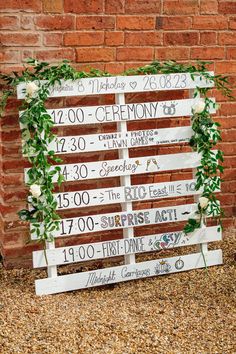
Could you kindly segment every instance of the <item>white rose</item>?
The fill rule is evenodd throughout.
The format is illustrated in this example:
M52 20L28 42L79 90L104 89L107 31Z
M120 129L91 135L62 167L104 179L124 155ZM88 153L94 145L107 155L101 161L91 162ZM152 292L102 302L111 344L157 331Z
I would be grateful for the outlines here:
M30 193L31 193L33 197L38 198L41 194L41 187L39 185L35 184L34 184L30 186Z
M39 90L39 88L34 82L30 82L26 84L26 93L29 97L33 97L35 93Z
M194 113L195 113L199 114L203 112L205 108L205 101L202 99L200 100L194 104L192 108Z
M199 204L201 208L201 209L205 209L208 205L209 201L209 199L205 197L200 197L199 200Z

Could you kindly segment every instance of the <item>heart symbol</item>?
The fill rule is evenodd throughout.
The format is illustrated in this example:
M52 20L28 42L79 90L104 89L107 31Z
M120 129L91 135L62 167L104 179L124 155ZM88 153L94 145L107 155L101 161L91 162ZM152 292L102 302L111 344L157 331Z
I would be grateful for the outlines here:
M137 85L137 82L130 82L129 84L132 89L135 89Z

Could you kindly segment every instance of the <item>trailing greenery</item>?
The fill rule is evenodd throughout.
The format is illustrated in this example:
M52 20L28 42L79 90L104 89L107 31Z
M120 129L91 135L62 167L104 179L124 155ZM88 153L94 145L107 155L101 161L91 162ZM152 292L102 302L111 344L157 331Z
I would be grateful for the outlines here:
M31 232L36 232L39 241L52 241L54 230L59 228L59 222L60 218L56 211L57 204L53 196L54 183L53 179L56 175L58 186L63 182L63 177L60 173L60 167L52 165L63 161L56 156L54 151L48 151L48 145L56 138L52 132L53 122L45 107L45 103L49 95L49 88L55 84L61 84L61 80L76 80L82 78L91 77L112 76L108 73L93 68L88 72L75 70L67 61L51 66L45 62L39 62L33 59L29 59L25 68L21 73L13 72L11 76L1 74L0 78L6 83L7 87L3 92L0 107L4 112L8 97L15 95L17 85L23 82L27 82L26 97L21 106L20 122L22 126L23 153L28 159L32 166L28 172L30 191L28 201L30 208L21 210L18 214L20 218L31 222L33 226ZM218 150L215 155L211 150L222 138L218 129L219 125L213 121L210 114L210 107L217 107L207 96L209 88L201 88L197 87L194 91L194 97L202 97L203 103L202 111L193 109L192 120L193 135L189 143L193 150L202 154L201 163L197 168L196 175L197 179L196 190L201 190L202 197L207 198L207 207L202 207L199 202L197 212L194 218L190 218L184 229L186 233L191 232L202 225L203 219L208 213L219 220L223 213L214 193L220 186L220 180L219 172L224 172L221 164L223 157L222 151ZM197 75L214 83L215 87L232 100L231 90L228 86L228 78L220 75L211 76L207 73L207 62L198 62L194 65L186 64L180 64L174 61L159 62L155 61L151 64L135 69L129 69L120 75L139 75L181 73L190 73L193 79Z

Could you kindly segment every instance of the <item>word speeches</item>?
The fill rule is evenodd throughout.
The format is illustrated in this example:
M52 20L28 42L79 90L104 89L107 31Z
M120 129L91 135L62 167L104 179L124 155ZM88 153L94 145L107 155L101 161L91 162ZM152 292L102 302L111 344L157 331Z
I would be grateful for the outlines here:
M60 173L64 176L64 181L73 181L89 179L102 178L109 177L130 175L162 171L183 169L186 168L193 168L197 167L200 161L200 155L195 152L190 153L183 153L167 155L150 156L133 158L102 161L77 164L60 165L61 171ZM30 169L25 169L25 177L27 183L28 177L27 171ZM57 176L53 175L53 182L57 182Z

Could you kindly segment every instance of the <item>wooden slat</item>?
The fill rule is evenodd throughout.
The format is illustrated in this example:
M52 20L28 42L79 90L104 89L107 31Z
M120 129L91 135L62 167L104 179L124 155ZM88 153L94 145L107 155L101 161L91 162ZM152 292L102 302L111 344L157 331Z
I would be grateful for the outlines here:
M61 80L61 85L55 85L50 91L49 97L62 97L104 94L113 94L151 91L192 89L198 87L213 87L213 83L205 80L196 73L194 81L191 77L190 73L175 73L173 74L145 75L124 76L88 78L79 79L75 81L69 80L65 81ZM25 92L26 84L22 83L17 86L17 98L21 99L25 98ZM209 72L210 75L213 75L213 72ZM35 81L37 85L39 83Z
M195 191L196 180L192 179L193 180L185 180L166 182L147 184L116 187L68 192L56 193L54 196L58 204L57 209L62 210L74 208L81 208L99 205L111 204L140 201L151 200L174 197L195 195L201 193L201 190Z
M183 99L179 100L164 101L152 102L124 104L119 104L99 106L85 106L64 108L52 109L48 109L47 112L51 117L54 122L55 126L77 125L90 124L100 124L113 122L134 121L142 121L146 119L167 118L172 118L182 116L190 116L192 113L192 108L199 99ZM209 112L214 113L216 112L215 108L211 107ZM20 111L20 117L24 112L25 111ZM214 98L210 99L215 102Z
M160 234L142 236L129 239L119 239L108 241L78 245L74 246L62 247L55 249L46 251L48 266L59 265L64 265L73 263L119 256L128 255L133 253L138 254L138 253L158 251L164 249L168 249L199 244L203 242L207 242L220 241L222 238L222 230L217 226L212 226L205 229L199 229L190 234L185 235L183 231L168 232ZM33 268L45 267L47 266L44 251L35 251L33 254Z
M154 276L180 272L200 268L204 268L205 266L203 257L201 253L195 253L187 255L179 256L168 258L154 260L133 264L119 266L79 273L64 275L54 278L38 279L35 283L37 295L45 295L87 288L126 281ZM205 254L205 258L207 266L212 266L222 264L222 252L219 248L219 250L210 251Z
M123 133L116 132L110 133L97 134L78 136L67 136L57 137L48 147L48 151L53 150L57 154L79 153L86 152L112 150L116 149L120 150L126 148L132 148L168 144L172 144L189 142L190 139L193 134L192 128L189 125L184 127L158 129L154 129L134 131L130 131Z
M120 176L130 175L145 174L152 172L157 172L182 169L193 168L199 166L201 155L195 152L184 153L150 156L111 160L75 164L66 164L60 165L62 174L64 175L65 181L73 181ZM28 182L28 176L27 171L30 169L25 169L25 181ZM53 182L57 182L57 175L54 175Z
M128 212L128 211L112 213L100 214L70 218L60 220L60 229L53 232L54 237L61 237L101 231L121 229L129 227L134 227L164 223L169 222L173 222L187 220L191 214L193 214L197 209L197 204L187 204L185 205L180 205L167 207L148 209L136 210ZM36 234L32 232L31 236L32 240L36 240L37 238Z
M74 125L93 124L99 124L115 122L132 121L141 121L147 119L166 118L170 118L182 116L190 116L192 113L192 108L198 100L196 99L184 99L178 100L152 102L125 104L119 104L99 106L95 106L85 107L87 106L52 109L46 111L50 115L56 126ZM216 112L215 108L211 107L210 112L214 113ZM210 99L215 102L214 98Z

